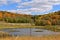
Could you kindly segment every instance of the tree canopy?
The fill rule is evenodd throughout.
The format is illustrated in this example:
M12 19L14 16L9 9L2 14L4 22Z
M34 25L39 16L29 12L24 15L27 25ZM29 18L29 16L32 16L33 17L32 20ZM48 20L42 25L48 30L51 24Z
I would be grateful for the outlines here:
M4 21L10 23L34 23L34 24L39 26L52 25L60 25L60 11L50 13L42 15L33 15L21 14L14 13L5 11L0 11L0 21Z

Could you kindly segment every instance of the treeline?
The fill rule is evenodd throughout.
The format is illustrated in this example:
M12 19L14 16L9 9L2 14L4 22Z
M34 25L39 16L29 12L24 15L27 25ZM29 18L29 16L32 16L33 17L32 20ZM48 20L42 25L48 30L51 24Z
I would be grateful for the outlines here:
M34 24L39 26L52 25L60 25L60 11L54 12L48 14L40 15L32 15L20 14L8 12L4 11L0 11L0 21L3 21L11 23L34 23Z
M60 11L56 12L54 12L47 14L46 14L36 18L35 23L35 25L43 26L48 25L60 25Z
M4 11L0 11L0 21L3 21L11 23L31 23L32 21L31 17L33 17L31 15L21 14L13 13Z

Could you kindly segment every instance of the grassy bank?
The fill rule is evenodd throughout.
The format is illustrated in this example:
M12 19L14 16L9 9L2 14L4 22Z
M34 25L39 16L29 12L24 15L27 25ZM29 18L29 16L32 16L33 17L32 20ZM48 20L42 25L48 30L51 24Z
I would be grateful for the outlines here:
M48 36L43 36L39 37L27 36L15 37L10 37L0 38L0 40L60 40L60 35L52 35Z
M1 21L0 25L0 29L3 28L34 28L35 26L29 23L7 23L3 22L3 24Z
M38 26L34 28L41 29L45 29L57 32L60 32L60 24L59 26L57 25L53 26Z
M35 26L34 24L24 23L0 23L0 29L7 28L36 28L41 29L45 29L53 31L57 31L58 32L59 31L60 33L60 25L51 26L47 25L49 26Z
M10 33L0 31L0 38L11 37L13 35L8 34Z

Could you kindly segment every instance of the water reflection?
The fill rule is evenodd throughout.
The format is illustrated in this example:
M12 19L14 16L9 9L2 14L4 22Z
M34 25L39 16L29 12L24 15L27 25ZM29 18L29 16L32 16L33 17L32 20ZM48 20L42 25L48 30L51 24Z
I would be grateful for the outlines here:
M30 28L7 28L0 30L1 31L7 32L11 35L18 36L36 36L47 35L60 34L60 32L55 32L48 30L42 29Z

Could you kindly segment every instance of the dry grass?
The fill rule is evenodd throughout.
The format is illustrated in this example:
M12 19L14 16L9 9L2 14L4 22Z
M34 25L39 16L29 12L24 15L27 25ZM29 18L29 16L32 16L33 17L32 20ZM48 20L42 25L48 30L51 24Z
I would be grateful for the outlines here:
M60 35L53 35L51 36L52 35L48 36L36 37L26 36L16 37L12 37L0 38L0 40L60 40Z

